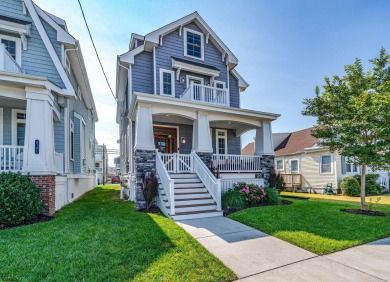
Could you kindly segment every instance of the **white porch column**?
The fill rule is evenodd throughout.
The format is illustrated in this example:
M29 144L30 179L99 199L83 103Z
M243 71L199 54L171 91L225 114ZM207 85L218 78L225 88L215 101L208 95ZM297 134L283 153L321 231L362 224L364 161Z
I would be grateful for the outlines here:
M152 109L151 105L147 104L139 104L137 108L136 121L135 135L135 139L134 150L155 150L154 139L153 127L152 114Z
M255 151L254 154L257 155L274 155L274 151L272 139L272 131L271 122L265 121L262 122L262 127L256 129Z
M213 151L211 139L210 132L209 118L207 112L198 111L197 114L197 119L198 120L194 121L193 128L193 149L197 152L199 152L212 153Z
M26 87L27 108L26 113L25 149L23 155L23 171L35 175L39 174L40 175L56 174L55 159L55 155L53 119L53 97L48 89L40 89L32 87Z

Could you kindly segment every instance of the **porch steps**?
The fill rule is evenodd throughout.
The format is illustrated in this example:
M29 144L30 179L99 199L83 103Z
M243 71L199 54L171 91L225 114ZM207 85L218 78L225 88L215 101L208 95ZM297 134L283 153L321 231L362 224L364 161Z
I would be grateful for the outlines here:
M175 182L174 188L175 196L175 215L170 216L175 220L179 220L210 217L222 216L222 211L216 210L216 203L201 181L196 174L170 174L170 176ZM159 190L160 194L163 198L163 202L169 211L170 207L166 193L160 184Z

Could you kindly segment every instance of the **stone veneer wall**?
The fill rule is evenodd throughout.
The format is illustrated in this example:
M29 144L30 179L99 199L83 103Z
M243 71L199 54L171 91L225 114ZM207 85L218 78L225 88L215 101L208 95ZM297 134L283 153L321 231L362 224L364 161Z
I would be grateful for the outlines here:
M139 210L146 208L146 204L145 199L143 193L143 180L142 178L146 173L156 171L156 151L152 150L134 150L134 160L136 175L136 184L135 199L136 209Z
M264 180L264 185L265 187L269 187L270 185L269 178L270 180L271 173L274 169L274 164L275 166L274 159L274 155L262 155L261 160L261 164L262 172Z
M54 214L55 212L55 176L53 175L41 175L37 176L30 176L31 181L34 182L39 190L44 203L44 213L50 215Z
M196 152L196 153L209 169L211 171L213 171L212 164L212 157L213 153Z

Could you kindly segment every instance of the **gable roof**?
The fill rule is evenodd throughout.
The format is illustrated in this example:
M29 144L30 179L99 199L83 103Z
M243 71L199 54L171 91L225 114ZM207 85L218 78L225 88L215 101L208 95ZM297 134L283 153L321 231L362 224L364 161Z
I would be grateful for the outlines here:
M241 150L241 154L244 155L254 155L255 147L255 142L251 142L249 143Z
M293 132L278 145L275 149L275 155L277 156L297 154L304 152L305 149L314 146L319 140L311 135L313 127Z

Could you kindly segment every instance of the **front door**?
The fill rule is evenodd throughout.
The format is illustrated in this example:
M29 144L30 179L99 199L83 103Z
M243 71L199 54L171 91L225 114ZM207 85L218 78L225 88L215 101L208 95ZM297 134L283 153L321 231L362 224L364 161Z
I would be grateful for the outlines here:
M169 154L176 153L178 144L177 143L177 128L163 127L155 126L153 127L154 131L154 140L156 149L158 149L161 153L165 154Z

